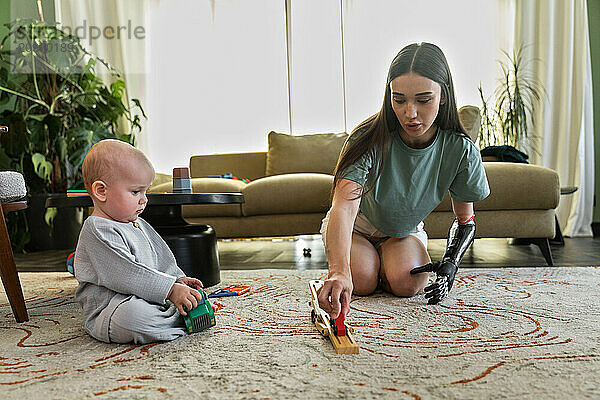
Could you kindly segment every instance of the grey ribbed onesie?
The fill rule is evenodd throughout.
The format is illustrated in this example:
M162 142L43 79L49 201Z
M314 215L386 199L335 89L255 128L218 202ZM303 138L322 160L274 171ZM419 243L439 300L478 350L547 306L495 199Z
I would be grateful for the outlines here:
M186 334L184 321L175 307L166 298L172 286L178 278L186 276L178 266L172 252L164 241L152 227L141 218L128 224L90 215L85 221L80 233L75 255L74 266L75 276L79 283L75 297L82 307L86 331L96 339L106 342L128 343L132 341L137 344L174 339Z

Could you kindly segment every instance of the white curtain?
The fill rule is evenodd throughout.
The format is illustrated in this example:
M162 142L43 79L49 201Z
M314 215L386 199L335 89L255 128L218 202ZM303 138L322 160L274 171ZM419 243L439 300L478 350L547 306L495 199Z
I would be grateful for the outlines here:
M591 61L590 57L587 6L585 0L531 0L527 1L516 1L515 43L525 43L529 57L541 60L534 64L534 72L544 85L547 95L546 100L538 110L536 114L538 139L532 143L537 152L531 152L532 162L554 169L559 173L561 187L576 186L579 190L572 195L562 196L557 214L564 234L568 236L592 236L591 226L593 210L594 180L594 158Z
M62 29L79 37L83 46L90 52L107 61L122 73L122 78L126 84L127 90L124 101L131 105L130 99L136 98L141 100L143 107L146 103L146 78L148 74L148 66L146 53L147 41L146 22L147 9L150 4L147 0L101 0L55 0L56 19ZM147 137L144 133L138 136L138 146L145 149ZM107 77L107 70L102 66L97 64L96 69L101 76ZM119 127L123 130L128 130L128 124L124 123Z

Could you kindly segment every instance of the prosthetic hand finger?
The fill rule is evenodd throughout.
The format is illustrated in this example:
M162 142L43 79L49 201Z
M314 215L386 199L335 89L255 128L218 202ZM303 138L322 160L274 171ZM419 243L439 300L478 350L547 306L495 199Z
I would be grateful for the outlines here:
M428 304L436 304L443 300L447 297L448 293L447 292L443 292L433 297L428 301Z
M448 296L448 283L447 278L446 276L442 276L438 279L440 283L439 288L436 292L431 298L428 304L435 304L442 300Z
M433 290L429 291L425 293L425 298L427 299L438 296L441 292L441 290L440 288L436 288Z
M435 271L436 266L437 265L433 263L429 263L427 264L419 267L413 268L410 272L410 274L416 274L424 272L431 272Z
M424 291L427 293L437 290L439 287L439 285L437 281L424 288Z

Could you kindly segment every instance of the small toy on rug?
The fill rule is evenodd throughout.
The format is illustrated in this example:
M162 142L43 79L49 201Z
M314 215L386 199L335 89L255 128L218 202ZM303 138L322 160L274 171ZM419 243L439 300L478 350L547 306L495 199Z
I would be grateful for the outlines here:
M250 290L250 286L240 285L231 285L224 288L216 290L208 295L209 298L223 297L230 296L237 296L245 293Z
M216 325L215 319L214 310L205 293L202 289L198 289L202 297L202 301L198 301L198 306L187 312L187 316L183 316L188 333L196 333Z
M74 258L75 252L73 252L67 257L66 264L68 272L74 275Z
M82 197L89 196L88 192L86 190L82 190L72 189L71 190L67 190L67 197Z
M252 180L245 178L239 178L235 176L234 177L232 173L225 173L227 174L219 175L210 175L206 177L209 178L219 178L228 179L237 180L241 181L245 183L248 183Z
M359 348L352 335L353 331L351 327L345 325L345 316L342 313L334 322L324 310L319 307L317 291L323 286L323 280L310 280L309 285L311 296L311 300L310 305L314 308L311 311L311 319L320 333L324 336L329 336L337 354L359 354Z

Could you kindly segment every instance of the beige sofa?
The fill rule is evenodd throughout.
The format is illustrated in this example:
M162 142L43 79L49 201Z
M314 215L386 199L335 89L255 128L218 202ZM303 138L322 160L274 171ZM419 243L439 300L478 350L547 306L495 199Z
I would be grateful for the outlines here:
M269 148L267 152L201 155L193 156L190 161L193 192L242 192L245 202L241 204L221 205L197 205L183 206L183 216L188 222L212 225L219 238L275 236L282 236L319 233L321 220L330 206L330 195L333 179L332 174L340 151L347 134L326 134L293 136L271 132L269 136ZM560 189L556 171L533 165L485 161L484 165L491 190L490 196L475 205L477 220L477 237L529 238L539 245L548 263L552 263L548 239L555 236L555 209L558 205ZM445 238L454 217L448 195L425 221L425 228L430 238ZM459 113L462 122L469 134L476 137L479 127L479 111L475 106L462 107ZM151 188L149 192L171 192L170 178L162 176ZM250 184L239 180L207 177L228 173L239 178L250 179Z

